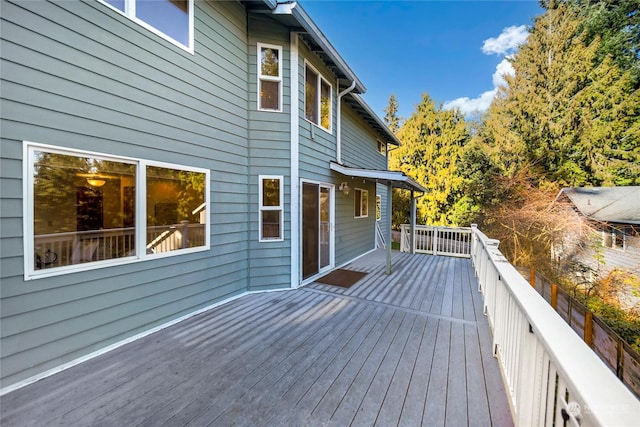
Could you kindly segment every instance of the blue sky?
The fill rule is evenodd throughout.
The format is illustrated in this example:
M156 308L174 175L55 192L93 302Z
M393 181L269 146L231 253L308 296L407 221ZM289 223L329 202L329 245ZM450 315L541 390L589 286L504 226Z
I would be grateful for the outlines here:
M390 95L394 93L399 102L399 115L406 118L411 114L425 92L444 106L456 106L467 112L486 109L502 74L510 72L510 66L504 57L514 53L516 45L523 42L535 16L543 13L536 0L488 1L396 1L300 0L301 4L367 88L364 98L374 111L382 117Z

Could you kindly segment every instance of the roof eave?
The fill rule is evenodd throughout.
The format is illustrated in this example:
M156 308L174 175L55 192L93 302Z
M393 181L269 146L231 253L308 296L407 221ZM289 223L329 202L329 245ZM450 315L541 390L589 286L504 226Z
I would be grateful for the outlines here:
M350 94L352 98L356 100L359 104L376 123L379 130L387 136L387 142L396 146L401 146L401 142L389 128L371 108L362 98L359 94Z
M273 16L284 15L289 15L293 17L304 31L308 34L335 66L343 75L345 80L355 83L354 91L358 93L363 93L367 91L364 85L317 26L300 4L293 2L277 2L265 0L265 4L272 9ZM285 5L289 7L278 7Z

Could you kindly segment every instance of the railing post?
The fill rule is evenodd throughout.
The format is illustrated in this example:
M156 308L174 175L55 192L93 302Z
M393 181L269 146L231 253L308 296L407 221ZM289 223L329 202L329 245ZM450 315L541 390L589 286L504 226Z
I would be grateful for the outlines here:
M438 232L438 227L434 226L432 244L432 251L434 256L438 254L437 250L438 244L438 237L439 233Z
M535 281L536 283L535 274L535 270L534 268L530 268L530 280L529 282L532 287L535 288Z
M618 336L616 340L617 342L616 369L616 374L618 378L622 379L623 377L624 369L624 365L623 358L624 352L623 341Z
M589 347L593 347L593 315L591 311L586 311L585 315L584 326L584 341Z
M551 300L550 302L553 309L557 311L557 310L558 288L556 284L552 284L551 287Z

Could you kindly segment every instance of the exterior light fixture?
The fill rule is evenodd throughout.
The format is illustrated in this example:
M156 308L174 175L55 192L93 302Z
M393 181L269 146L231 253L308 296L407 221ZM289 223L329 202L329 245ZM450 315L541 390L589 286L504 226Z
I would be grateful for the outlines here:
M342 182L339 187L339 191L343 192L344 195L347 196L349 195L350 189L347 183L348 182Z

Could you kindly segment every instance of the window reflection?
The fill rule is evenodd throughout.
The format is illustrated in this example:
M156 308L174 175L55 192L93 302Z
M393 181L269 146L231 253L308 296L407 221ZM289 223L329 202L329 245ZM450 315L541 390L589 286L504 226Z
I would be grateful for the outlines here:
M35 269L48 268L135 255L135 176L136 166L132 164L72 155L35 151L34 156L34 182L33 186L34 208L34 235Z
M136 17L157 29L170 37L186 46L189 46L189 2L186 0L137 0L135 5L136 11Z
M146 182L147 204L147 252L158 253L205 245L205 230L206 218L205 199L206 177L204 173L152 166L148 166Z

